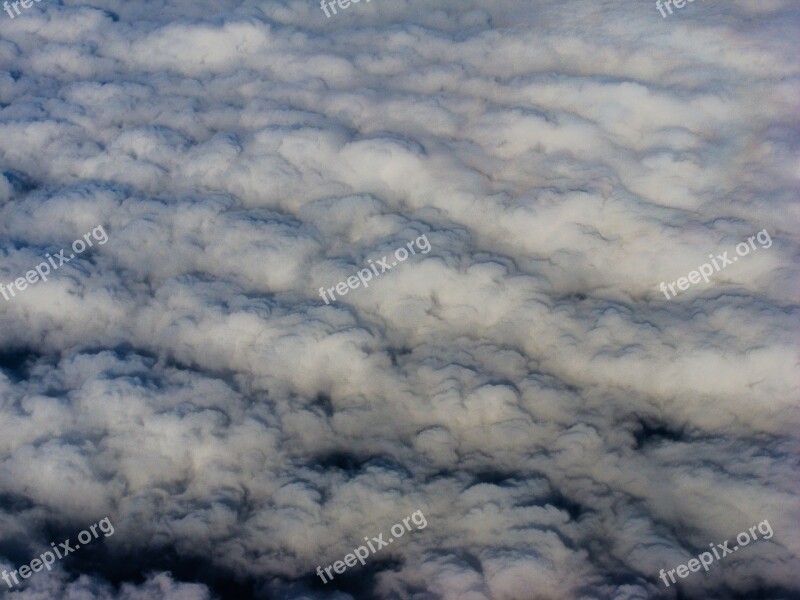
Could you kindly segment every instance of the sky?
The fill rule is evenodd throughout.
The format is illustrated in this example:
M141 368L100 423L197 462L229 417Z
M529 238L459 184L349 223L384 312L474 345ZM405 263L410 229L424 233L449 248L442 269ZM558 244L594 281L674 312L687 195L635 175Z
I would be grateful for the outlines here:
M370 0L322 7L314 0L35 0L0 13L0 572L20 574L0 583L0 599L38 600L798 600L800 595L800 216L797 197L800 174L800 4L795 0L697 0L681 6L637 0ZM42 554L104 522L87 543L42 568ZM379 546L358 563L345 557L368 545Z

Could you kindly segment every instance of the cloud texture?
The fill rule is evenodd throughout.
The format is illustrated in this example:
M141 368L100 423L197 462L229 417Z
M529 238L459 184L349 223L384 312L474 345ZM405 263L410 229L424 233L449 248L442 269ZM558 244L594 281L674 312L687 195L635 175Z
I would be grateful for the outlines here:
M799 275L800 75L796 46L800 9L793 0L708 0L687 5L665 20L651 3L614 0L371 0L327 18L314 1L42 1L14 19L0 13L0 281L7 285L99 224L110 238L0 306L0 568L11 570L107 515L117 530L11 591L0 581L0 593L16 600L186 600L239 599L346 600L788 599L800 597L800 438ZM315 573L420 508L429 522L327 585ZM766 519L775 533L666 588L657 575ZM432 247L328 306L318 294L424 233ZM772 242L669 300L659 289L765 228Z

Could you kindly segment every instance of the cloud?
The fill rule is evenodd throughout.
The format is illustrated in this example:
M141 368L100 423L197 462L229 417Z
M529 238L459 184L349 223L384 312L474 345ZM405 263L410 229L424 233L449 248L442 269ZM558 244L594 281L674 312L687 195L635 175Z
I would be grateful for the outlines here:
M100 2L91 7L44 0L13 19L0 12L0 282L6 286L101 224L109 243L97 245L0 305L0 563L10 572L107 515L117 531L34 576L7 597L82 600L370 599L434 597L471 600L789 597L798 594L797 419L798 359L797 113L796 6L787 0L689 3L665 19L652 4L588 1L373 0L354 4L328 19L314 2ZM775 533L667 588L657 576L766 519ZM429 522L326 584L315 574L419 509ZM773 241L669 300L659 289L764 229ZM432 246L326 306L317 290L335 285L424 234Z

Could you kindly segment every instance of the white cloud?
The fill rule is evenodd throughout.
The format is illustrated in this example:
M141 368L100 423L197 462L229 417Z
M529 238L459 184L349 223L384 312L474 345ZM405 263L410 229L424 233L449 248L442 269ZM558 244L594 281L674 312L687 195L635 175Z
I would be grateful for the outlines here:
M790 457L796 454L798 240L797 7L787 0L690 3L665 20L651 3L523 0L371 0L326 19L316 2L100 2L94 7L43 1L13 20L0 12L0 279L6 284L101 223L110 239L7 302L0 297L0 559L9 570L108 514L118 531L96 550L64 559L53 573L37 573L15 597L140 600L426 598L489 600L678 597L657 575L767 518L776 534L681 582L684 598L788 597L797 593L798 485ZM325 586L314 573L421 507L429 524ZM658 289L764 228L774 242L669 301ZM317 294L424 233L432 247L326 307Z

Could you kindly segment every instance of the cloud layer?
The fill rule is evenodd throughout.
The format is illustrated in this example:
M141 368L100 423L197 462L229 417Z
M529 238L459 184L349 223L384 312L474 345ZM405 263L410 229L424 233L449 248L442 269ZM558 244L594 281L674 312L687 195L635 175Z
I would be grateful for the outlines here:
M11 571L107 515L117 532L38 573L13 593L0 581L0 593L19 600L405 599L513 600L800 597L800 511L797 461L800 424L798 173L800 66L795 55L800 11L792 0L694 2L663 19L652 3L609 0L371 0L327 18L314 1L92 2L43 0L14 19L0 12L0 283L8 284L100 224L110 238L8 301L0 299L0 567ZM315 573L421 508L429 524L325 585ZM657 575L766 519L775 533L666 588ZM318 294L424 233L432 247L328 306ZM765 228L773 241L668 301L659 289Z

